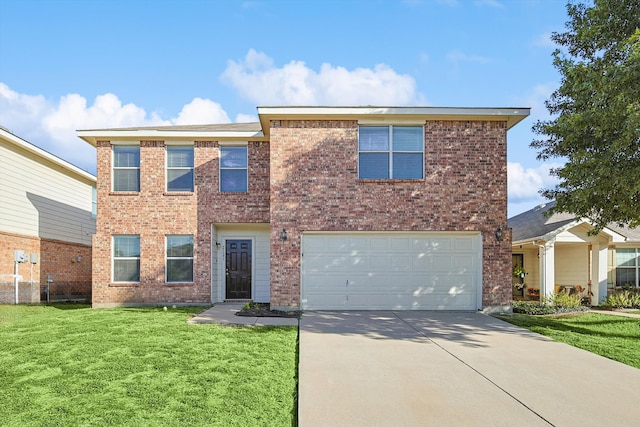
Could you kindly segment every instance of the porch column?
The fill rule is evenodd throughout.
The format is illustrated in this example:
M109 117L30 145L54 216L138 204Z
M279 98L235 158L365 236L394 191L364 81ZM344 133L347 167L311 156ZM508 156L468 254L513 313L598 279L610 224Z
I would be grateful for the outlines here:
M601 245L598 243L593 243L591 251L592 261L591 279L592 281L592 305L598 305L607 297L607 253L608 249L607 245Z
M546 242L544 248L539 249L541 264L540 273L541 281L540 286L541 296L548 298L553 298L555 281L555 257L554 242Z

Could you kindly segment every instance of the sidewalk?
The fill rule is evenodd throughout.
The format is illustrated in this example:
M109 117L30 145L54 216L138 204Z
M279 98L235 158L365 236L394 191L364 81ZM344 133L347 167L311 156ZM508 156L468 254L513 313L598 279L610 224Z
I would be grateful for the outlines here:
M602 310L596 310L592 309L588 311L591 313L610 315L618 316L622 317L635 318L640 319L640 314L637 314L629 312L624 311ZM638 310L633 310L636 311Z
M211 324L234 325L269 326L298 326L300 321L296 318L268 317L253 317L237 316L235 313L241 310L244 304L240 303L218 303L207 310L190 319L188 322L192 324Z

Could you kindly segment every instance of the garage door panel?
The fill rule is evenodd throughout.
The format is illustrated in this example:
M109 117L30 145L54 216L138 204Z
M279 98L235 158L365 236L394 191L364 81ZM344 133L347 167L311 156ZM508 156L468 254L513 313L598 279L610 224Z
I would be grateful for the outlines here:
M302 276L301 297L303 309L434 309L475 310L478 306L481 282L481 234L439 233L376 233L360 232L347 235L336 233L302 235Z
M303 306L309 303L309 301L314 301L312 303L325 309L336 310L349 308L347 299L343 293L338 294L326 293L322 293L320 294L312 294L307 296L307 298L302 300Z

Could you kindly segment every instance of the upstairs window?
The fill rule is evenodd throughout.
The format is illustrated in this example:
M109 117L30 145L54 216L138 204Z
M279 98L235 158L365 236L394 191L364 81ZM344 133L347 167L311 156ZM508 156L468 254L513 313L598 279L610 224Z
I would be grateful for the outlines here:
M222 146L220 149L220 192L248 192L248 153L247 146Z
M358 144L359 151L358 172L360 179L422 179L424 175L424 132L422 126L360 126Z
M140 146L113 146L113 191L128 192L140 192Z
M193 192L194 188L194 150L193 146L166 146L167 160L167 191L172 192Z

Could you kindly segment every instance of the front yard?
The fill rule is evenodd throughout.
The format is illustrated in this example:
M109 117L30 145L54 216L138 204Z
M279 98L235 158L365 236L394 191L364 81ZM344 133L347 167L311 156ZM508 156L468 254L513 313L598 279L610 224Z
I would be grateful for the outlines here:
M555 340L583 349L640 369L640 319L634 318L628 318L596 313L582 313L558 316L538 316L522 314L496 316L503 320L549 337Z
M0 307L0 425L45 426L91 425L180 426L188 425L235 426L294 425L296 416L296 383L297 327L224 327L216 325L189 325L186 320L203 308L151 309L111 309L93 310L85 305L31 306L5 306Z

